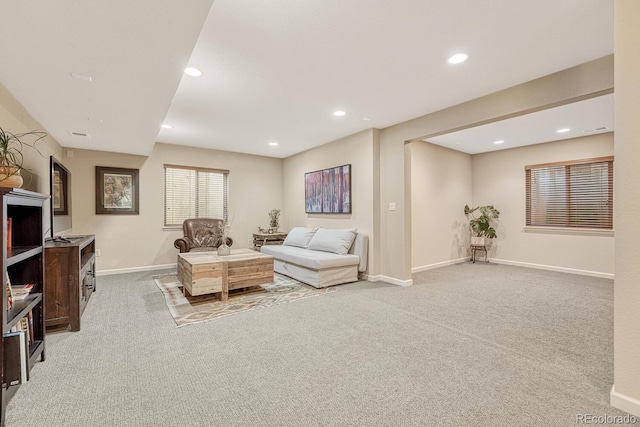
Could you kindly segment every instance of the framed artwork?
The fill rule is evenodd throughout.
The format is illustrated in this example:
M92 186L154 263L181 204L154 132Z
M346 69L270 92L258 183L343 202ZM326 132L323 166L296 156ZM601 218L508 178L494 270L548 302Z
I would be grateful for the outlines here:
M54 215L68 215L69 213L68 205L69 195L69 176L68 172L57 164L54 164L52 174L52 197L53 211Z
M116 168L96 166L96 214L131 214L135 215L139 214L139 169L134 169Z
M351 187L350 174L351 164L340 166L312 172L305 173L305 213L351 213Z

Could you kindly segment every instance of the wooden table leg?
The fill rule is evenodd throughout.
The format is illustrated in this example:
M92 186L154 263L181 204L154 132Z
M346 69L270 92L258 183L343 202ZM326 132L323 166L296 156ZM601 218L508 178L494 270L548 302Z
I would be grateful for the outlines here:
M228 299L229 288L228 271L228 263L224 262L222 266L222 284L221 301L227 301Z

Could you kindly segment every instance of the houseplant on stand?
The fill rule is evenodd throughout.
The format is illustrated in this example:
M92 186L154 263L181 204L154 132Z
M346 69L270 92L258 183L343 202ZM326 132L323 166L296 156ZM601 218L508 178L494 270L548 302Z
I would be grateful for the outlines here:
M40 154L36 146L39 141L48 135L44 132L40 131L33 131L15 134L0 127L0 187L11 188L20 188L24 182L19 172L23 169L23 162L24 160L22 152L23 148L27 146L33 148Z
M492 239L496 237L496 229L490 224L499 218L500 213L493 205L481 206L471 208L467 205L465 205L464 212L468 219L470 228L472 232L471 241L471 246L486 246L486 239Z
M269 233L275 233L278 231L279 225L279 218L281 211L280 209L273 209L268 213L270 217L270 224Z

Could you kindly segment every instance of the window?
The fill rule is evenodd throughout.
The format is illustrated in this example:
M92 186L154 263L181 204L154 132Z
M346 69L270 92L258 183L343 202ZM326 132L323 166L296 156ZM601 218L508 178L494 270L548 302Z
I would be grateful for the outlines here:
M555 163L525 166L526 180L526 226L544 226L582 228L613 229L613 156L601 158Z
M217 218L228 219L228 171L169 165L165 165L165 206L164 225L168 227L175 226L182 226L183 221L188 218Z

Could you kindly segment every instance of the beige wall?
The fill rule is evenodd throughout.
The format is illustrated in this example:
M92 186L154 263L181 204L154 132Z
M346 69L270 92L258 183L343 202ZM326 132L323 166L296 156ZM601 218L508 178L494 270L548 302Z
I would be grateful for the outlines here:
M614 406L640 416L640 264L640 190L640 142L640 80L637 73L640 68L640 25L640 3L636 0L617 0L615 4L615 78L616 84L615 107L615 215L616 240L614 320L615 324L614 339L614 375L615 385L611 395L611 402Z
M473 171L473 205L484 205L493 204L501 213L496 239L492 243L490 256L498 260L526 265L537 265L585 274L594 274L612 278L614 270L614 239L612 233L598 233L578 232L562 233L546 231L526 232L523 228L525 224L525 165L592 158L613 155L613 132L584 137L474 155L472 159Z
M37 144L38 151L25 147L22 151L24 158L24 165L27 170L22 172L24 183L23 188L49 195L50 189L50 163L49 156L54 155L58 156L62 149L58 142L49 135ZM4 86L0 83L0 127L15 134L44 129L7 90ZM49 236L50 219L49 208L49 202L46 202L45 211L45 237Z
M421 141L410 143L411 173L411 185L412 271L416 272L442 265L468 256L469 230L463 209L466 204L472 205L472 170L471 155Z
M234 240L233 248L247 248L253 232L257 231L257 225L267 226L269 221L268 210L282 207L282 160L221 151L185 147L158 143L149 157L86 150L72 149L73 157L64 156L61 160L72 172L73 215L73 234L95 234L97 246L101 251L101 256L97 261L97 272L132 269L149 266L175 264L177 251L173 245L174 240L182 236L181 230L163 230L164 188L164 164L168 164L228 169L230 186L229 217L233 219L231 236ZM95 166L104 166L140 169L140 215L95 215Z
M374 218L374 187L378 177L374 173L375 142L377 131L367 130L285 159L283 164L284 208L283 214L285 230L289 230L296 226L343 228L348 227L357 227L359 232L366 234L369 238L369 267L367 273L372 276L376 270L372 247L375 245ZM305 202L304 173L342 165L351 163L351 192L352 214L305 214Z
M405 152L405 142L507 118L612 92L613 88L613 57L609 56L584 64L507 89L381 130L380 135L380 236L381 257L380 264L381 275L409 282L411 278L411 227L410 190L411 186L410 163ZM387 207L390 202L396 203L397 211L388 211Z

